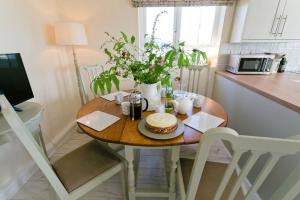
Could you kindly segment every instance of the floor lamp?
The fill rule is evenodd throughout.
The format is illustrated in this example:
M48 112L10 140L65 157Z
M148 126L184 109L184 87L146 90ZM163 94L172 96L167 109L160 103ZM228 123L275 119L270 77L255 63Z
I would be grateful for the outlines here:
M54 29L55 33L56 44L64 46L72 46L73 58L76 72L78 89L80 96L81 104L82 106L85 102L83 91L83 83L81 79L79 66L77 60L76 52L75 50L75 46L86 45L88 44L85 29L83 24L72 22L61 22L56 24Z

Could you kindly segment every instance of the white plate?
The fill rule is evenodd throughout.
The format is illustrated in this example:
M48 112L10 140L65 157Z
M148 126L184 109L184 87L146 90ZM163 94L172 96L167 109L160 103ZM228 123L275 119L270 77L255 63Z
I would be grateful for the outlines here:
M103 112L99 111L95 111L80 118L76 121L78 122L93 129L97 131L101 131L118 121L120 118L110 114Z
M154 139L162 140L166 140L175 138L183 134L185 126L179 119L177 123L177 128L174 132L167 134L157 134L150 132L152 131L147 130L145 126L146 125L146 121L147 120L143 119L139 122L138 128L141 134L142 134L147 137Z

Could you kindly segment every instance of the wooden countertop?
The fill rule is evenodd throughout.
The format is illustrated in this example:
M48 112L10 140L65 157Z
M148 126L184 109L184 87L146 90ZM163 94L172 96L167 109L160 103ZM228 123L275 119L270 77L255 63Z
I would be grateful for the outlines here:
M226 78L235 82L242 86L243 86L268 98L274 101L295 111L300 113L300 74L292 73L287 72L268 75L237 75L224 71L217 71L216 74Z

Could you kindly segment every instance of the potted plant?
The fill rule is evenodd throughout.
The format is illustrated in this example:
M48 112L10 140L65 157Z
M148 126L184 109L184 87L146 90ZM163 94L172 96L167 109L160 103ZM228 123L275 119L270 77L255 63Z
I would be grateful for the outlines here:
M93 80L92 85L94 93L98 93L99 90L103 95L106 91L110 93L113 85L119 90L120 81L119 80L120 77L127 78L132 78L134 81L136 86L140 85L141 90L145 97L153 104L160 100L160 85L165 83L170 76L170 70L178 69L202 62L207 62L207 57L206 53L197 49L190 51L185 51L185 43L181 42L177 47L169 44L159 44L155 37L156 25L160 16L165 13L165 11L158 14L153 25L153 30L151 36L145 35L146 42L141 50L136 44L136 39L134 35L129 36L122 31L120 37L115 37L106 32L108 39L101 47L108 58L108 60L105 65L109 67L109 69L105 70L101 73Z

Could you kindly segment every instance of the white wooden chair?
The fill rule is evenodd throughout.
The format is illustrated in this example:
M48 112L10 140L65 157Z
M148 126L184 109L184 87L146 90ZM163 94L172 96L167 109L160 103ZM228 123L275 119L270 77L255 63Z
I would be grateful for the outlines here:
M90 142L82 146L51 164L34 138L10 105L4 95L0 95L0 100L1 112L8 123L40 169L48 180L50 185L50 199L53 200L59 199L64 200L73 200L78 199L91 190L114 175L120 173L122 181L122 186L124 193L124 199L127 199L124 170L124 164L122 158L107 148L102 146L95 141Z
M249 199L256 193L280 158L287 155L292 155L298 153L300 150L300 141L298 140L270 138L247 136L238 135L234 130L227 128L215 128L206 132L200 142L195 160L187 159L181 159L177 170L179 188L181 195L181 199L188 200L198 200L202 199L209 200L213 199L215 200L224 199L228 200L239 199ZM233 154L229 164L209 162L207 160L210 148L213 142L218 140L222 140L230 143ZM250 188L243 193L241 188L248 174L260 157L266 154L270 155L269 156L264 166L258 174L254 182ZM295 188L294 185L289 184L289 180L279 187L279 188L270 199L273 200L289 200L296 196L300 192L299 188ZM242 169L239 169L238 163L240 159L245 153L250 154ZM299 187L299 179L297 184ZM285 188L290 185L290 188Z
M87 102L92 99L101 96L97 94L93 94L95 93L91 90L91 84L94 79L103 71L103 68L98 64L94 64L96 65L85 65L80 67L80 73L84 92L85 102ZM107 145L116 152L119 152L124 149L124 145L111 143L103 142L98 140L97 142L103 145ZM127 79L122 79L122 84L120 85L120 89L123 90L128 90L133 89L134 82L133 84L132 80L131 82ZM139 160L140 156L139 151L136 151L135 160L136 160L135 164L136 174L138 171Z
M85 99L85 102L87 102L92 99L101 95L97 94L97 96L91 89L91 84L92 82L103 70L101 66L97 64L93 65L85 65L80 67L80 71L81 79L83 87L83 91ZM120 90L130 90L134 88L134 83L132 80L123 78L120 78ZM112 88L112 92L116 91L116 88Z
M85 103L94 98L98 97L98 95L94 94L94 93L91 89L91 84L92 82L103 70L100 65L96 64L94 65L85 65L80 68L80 72L83 88L84 95L85 99ZM122 150L124 149L124 145L115 144L100 142L99 140L99 143L106 144L117 152Z
M180 82L179 89L181 90L185 90L189 92L205 95L207 95L209 79L209 69L210 69L208 65L193 65L188 68L182 68L180 71Z
M100 65L96 64L94 65L85 65L80 67L80 71L81 79L83 87L83 92L85 99L85 103L94 98L98 96L91 90L91 84L92 82L95 78L98 75L103 71Z
M211 68L207 65L193 65L188 68L184 68L180 70L180 84L179 89L185 91L193 93L200 94L206 96L208 95L208 89L211 76L210 72ZM216 141L216 142L212 147L211 151L210 152L209 160L218 160L224 162L229 159L226 151L224 151L225 146L224 146L222 142L218 141ZM197 149L197 145L186 145L181 147L181 149L180 156L184 158L189 158L193 159L195 157Z

